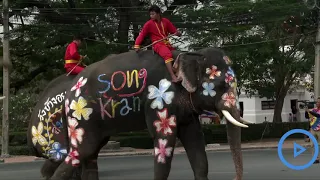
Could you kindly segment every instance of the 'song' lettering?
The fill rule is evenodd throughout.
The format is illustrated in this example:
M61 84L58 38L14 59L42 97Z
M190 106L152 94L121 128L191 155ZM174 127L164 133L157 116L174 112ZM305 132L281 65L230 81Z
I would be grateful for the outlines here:
M98 80L99 82L107 84L107 85L104 89L104 90L98 92L101 94L105 93L106 92L110 89L110 82L107 80L102 80L101 77L106 75L107 74L102 74L98 76Z

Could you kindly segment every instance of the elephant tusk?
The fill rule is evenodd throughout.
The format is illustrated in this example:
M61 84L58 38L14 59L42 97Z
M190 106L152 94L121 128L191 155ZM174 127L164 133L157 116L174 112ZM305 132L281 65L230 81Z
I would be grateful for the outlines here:
M3 97L0 97L0 100L5 99L5 96L1 96Z
M240 120L244 122L244 123L253 124L253 122L246 120L241 117L240 116Z
M226 110L222 110L222 112L226 119L233 124L237 126L242 127L248 128L248 126L239 122L233 118L231 114L227 111Z

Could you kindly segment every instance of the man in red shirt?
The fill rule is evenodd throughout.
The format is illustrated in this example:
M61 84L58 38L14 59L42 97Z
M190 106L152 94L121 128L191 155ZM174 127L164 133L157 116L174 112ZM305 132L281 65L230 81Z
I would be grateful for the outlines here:
M166 38L164 40L154 44L153 47L154 51L160 55L164 60L167 68L172 78L172 82L178 82L178 78L176 76L173 71L172 64L173 59L171 51L175 49L170 45L169 41L166 37L170 34L174 34L175 35L180 36L181 34L171 22L166 18L161 17L161 12L159 7L155 5L154 5L149 8L150 17L151 19L145 23L140 33L135 42L135 44L134 48L137 52L140 48L140 45L144 39L147 35L150 35L151 37L152 42Z
M82 61L84 57L85 56L79 55L78 50L78 48L81 44L83 39L79 36L75 36L73 42L72 42L68 45L66 50L64 60L65 58L65 63L64 68L65 68L67 73L70 73L68 72L73 71L69 74L75 75L80 73L85 67L85 66L81 65L83 64L78 62L81 61Z

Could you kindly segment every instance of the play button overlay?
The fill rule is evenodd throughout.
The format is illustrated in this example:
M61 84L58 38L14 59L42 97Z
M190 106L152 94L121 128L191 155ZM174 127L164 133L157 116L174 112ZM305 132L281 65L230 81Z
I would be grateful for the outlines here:
M278 155L282 163L288 167L289 168L295 170L302 170L307 168L311 166L317 158L317 157L319 153L319 149L317 141L315 137L309 132L305 130L301 129L293 129L284 134L281 138L278 144ZM288 162L284 157L282 150L283 145L285 140L292 134L303 134L309 137L313 144L314 148L314 154L309 162L303 165L294 165ZM300 157L298 156L302 154L306 151L306 148L302 146L295 142L294 141L294 145L293 154L294 158Z
M301 154L305 151L306 151L306 147L305 149L304 147L300 145L295 142L294 143L294 158L295 158Z

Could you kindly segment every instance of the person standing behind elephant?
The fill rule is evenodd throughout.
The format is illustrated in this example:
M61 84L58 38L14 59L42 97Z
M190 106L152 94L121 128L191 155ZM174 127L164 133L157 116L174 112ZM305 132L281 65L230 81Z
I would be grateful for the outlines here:
M308 115L310 119L310 126L311 126L310 130L311 134L315 137L318 143L320 143L320 97L318 97L317 100L316 104L316 108L314 108L310 111L306 106L306 112L308 112ZM318 156L314 163L319 163L320 157L320 156ZM314 145L312 141L310 141L312 147ZM314 151L314 149L312 152L313 155Z
M149 9L150 17L151 19L145 23L140 33L135 42L134 49L139 52L140 46L140 45L144 39L147 35L151 36L152 43L153 42L163 39L164 40L154 44L153 47L154 51L160 55L164 60L167 68L171 76L172 80L172 82L177 82L179 81L175 74L174 75L172 64L173 58L172 53L171 51L175 49L170 45L170 44L168 39L165 39L169 34L173 34L178 36L182 35L181 34L171 22L171 21L166 18L161 17L161 11L159 7L155 5L152 5Z
M81 36L75 36L72 42L68 45L66 50L64 60L65 58L65 63L64 68L65 68L67 73L70 73L68 72L73 71L69 74L75 75L80 73L85 67L78 62L81 61L82 61L84 57L78 53L78 48L81 44L83 39Z

